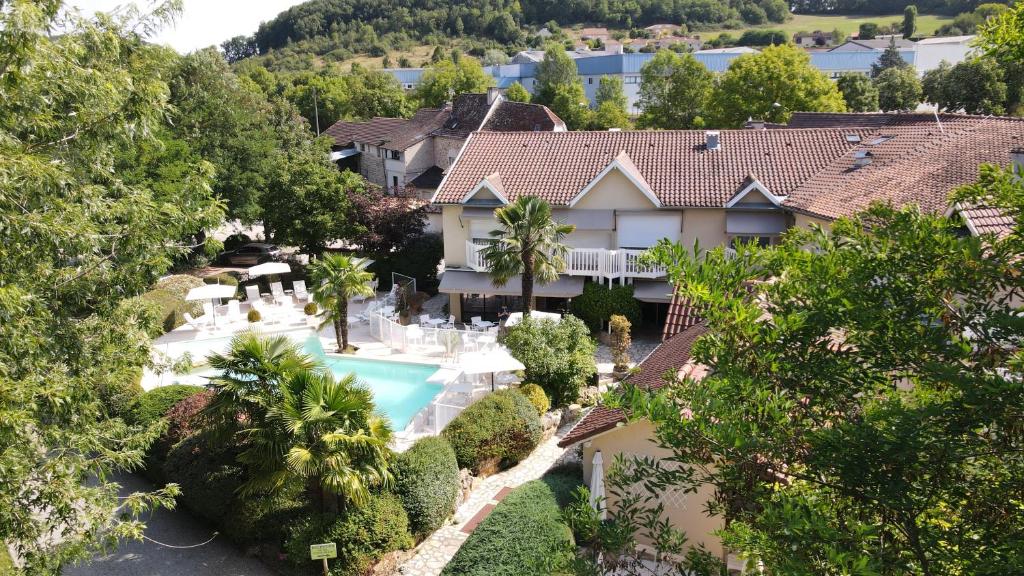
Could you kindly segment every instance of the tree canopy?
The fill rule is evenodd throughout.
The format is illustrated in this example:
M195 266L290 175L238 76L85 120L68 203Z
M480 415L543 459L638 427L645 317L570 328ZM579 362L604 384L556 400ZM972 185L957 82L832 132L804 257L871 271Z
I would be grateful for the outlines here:
M679 129L701 128L704 123L714 86L714 75L690 54L680 54L662 50L641 68L641 82L638 106L642 109L637 121L638 128Z
M423 106L435 108L442 106L447 102L452 102L456 96L466 93L476 93L485 92L487 88L494 85L494 78L486 73L478 61L468 57L461 57L457 63L450 60L443 60L433 65L424 72L422 80L416 91L417 96Z

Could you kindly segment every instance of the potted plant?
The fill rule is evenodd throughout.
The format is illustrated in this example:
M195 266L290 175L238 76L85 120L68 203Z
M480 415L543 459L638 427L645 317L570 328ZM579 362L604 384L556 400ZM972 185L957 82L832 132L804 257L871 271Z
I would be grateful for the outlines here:
M623 378L628 370L631 359L629 354L629 350L631 345L631 324L625 316L619 315L611 315L609 323L611 335L611 340L610 344L614 363L613 371L616 378Z
M308 302L303 309L307 317L307 325L312 327L316 327L319 322L317 315L319 311L318 305L314 302Z

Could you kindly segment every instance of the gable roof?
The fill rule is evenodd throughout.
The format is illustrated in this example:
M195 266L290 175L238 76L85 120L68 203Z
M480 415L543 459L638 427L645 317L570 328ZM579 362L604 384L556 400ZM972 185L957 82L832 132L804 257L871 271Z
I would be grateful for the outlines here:
M553 131L566 129L564 122L553 112L544 105L508 101L502 99L498 105L480 128L481 131L509 132L516 131Z
M843 130L722 130L719 137L720 150L707 151L705 131L686 131L479 132L469 141L435 197L434 202L444 204L457 203L488 174L500 171L510 203L520 196L536 195L555 205L567 205L624 151L662 206L677 207L723 207L749 174L757 174L760 181L776 196L785 195L816 173L850 151L854 145L847 141ZM870 133L864 129L860 134L865 137Z
M613 158L611 162L580 191L569 203L570 207L575 205L585 197L587 193L591 190L609 173L613 170L617 170L627 177L652 203L655 207L660 207L661 203L655 195L647 181L632 161L624 149Z
M347 146L354 142L361 142L376 145L387 141L391 133L405 125L410 120L403 118L396 118L376 117L370 120L362 122L339 121L327 128L324 133L332 137L338 146Z

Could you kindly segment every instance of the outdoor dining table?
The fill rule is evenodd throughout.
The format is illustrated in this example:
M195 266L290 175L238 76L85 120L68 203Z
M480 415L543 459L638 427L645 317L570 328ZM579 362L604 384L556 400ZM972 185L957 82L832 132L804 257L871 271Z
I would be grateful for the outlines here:
M437 318L430 318L424 321L433 327L436 327L447 322L447 319Z
M496 325L495 323L488 321L480 321L472 325L475 329L485 330L492 327Z

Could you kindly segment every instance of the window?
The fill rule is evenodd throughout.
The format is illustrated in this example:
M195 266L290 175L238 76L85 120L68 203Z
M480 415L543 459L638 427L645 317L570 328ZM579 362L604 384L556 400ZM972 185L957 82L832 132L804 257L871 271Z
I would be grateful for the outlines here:
M593 84L593 77L588 77L588 84Z
M396 190L399 186L399 181L398 176L393 176L393 186Z
M366 150L366 145L364 144L359 144L359 147L361 152L365 152Z
M401 152L396 150L391 150L390 153L390 158L394 160L400 160L401 158Z
M761 247L766 247L775 243L777 236L761 236L739 235L731 237L730 244L731 247L735 248L741 244L749 244L753 243Z
M640 76L636 75L627 75L624 79L624 84L640 84Z

